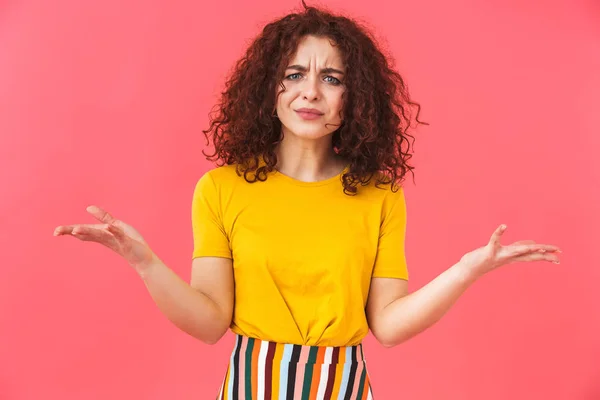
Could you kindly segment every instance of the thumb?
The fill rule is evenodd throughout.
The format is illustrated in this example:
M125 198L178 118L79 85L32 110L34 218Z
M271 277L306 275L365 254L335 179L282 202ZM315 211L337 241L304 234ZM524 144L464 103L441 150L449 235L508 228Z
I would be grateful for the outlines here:
M504 224L502 224L495 230L490 239L489 244L492 245L500 245L500 241L501 237L508 227Z
M86 211L92 215L93 217L102 222L106 224L110 224L114 222L116 219L109 213L103 209L99 207L94 205L91 205L86 208Z

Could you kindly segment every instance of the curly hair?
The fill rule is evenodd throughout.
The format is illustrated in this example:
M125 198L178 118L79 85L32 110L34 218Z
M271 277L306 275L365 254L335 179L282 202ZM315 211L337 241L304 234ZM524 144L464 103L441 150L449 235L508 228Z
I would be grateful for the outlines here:
M374 179L377 186L391 184L392 190L396 190L408 172L415 168L409 164L414 136L408 133L411 123L411 108L416 108L416 123L423 124L419 119L420 105L411 101L406 84L398 72L394 71L389 60L378 47L375 40L367 30L351 19L309 6L302 0L303 12L290 14L266 25L235 66L225 85L225 89L210 115L210 127L203 131L208 145L212 140L214 153L203 152L207 159L221 165L236 165L237 172L249 182L264 181L277 165L276 147L282 140L282 124L274 114L278 95L275 90L277 86L283 87L284 72L301 39L308 35L330 38L340 51L347 70L344 83L346 87L343 97L342 124L332 133L333 150L346 160L348 167L341 177L344 193L351 195L356 194L358 184L367 185Z

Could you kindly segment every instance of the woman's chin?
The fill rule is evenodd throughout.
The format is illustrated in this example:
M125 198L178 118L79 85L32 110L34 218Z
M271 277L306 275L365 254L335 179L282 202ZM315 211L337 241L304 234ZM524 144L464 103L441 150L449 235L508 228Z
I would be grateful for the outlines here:
M319 129L315 129L297 128L295 129L286 129L287 133L292 136L296 139L303 140L318 140L326 138L330 136L334 132L329 130Z

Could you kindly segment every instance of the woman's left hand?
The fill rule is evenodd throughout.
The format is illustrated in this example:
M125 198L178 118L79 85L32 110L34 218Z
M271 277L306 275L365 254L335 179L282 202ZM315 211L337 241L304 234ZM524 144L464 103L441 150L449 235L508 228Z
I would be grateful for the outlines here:
M464 255L461 260L467 269L476 276L480 276L501 266L516 262L546 261L558 264L559 260L558 255L561 251L557 246L544 244L539 244L531 240L526 240L520 241L504 246L500 242L501 237L506 230L506 225L500 225L493 234L488 244Z

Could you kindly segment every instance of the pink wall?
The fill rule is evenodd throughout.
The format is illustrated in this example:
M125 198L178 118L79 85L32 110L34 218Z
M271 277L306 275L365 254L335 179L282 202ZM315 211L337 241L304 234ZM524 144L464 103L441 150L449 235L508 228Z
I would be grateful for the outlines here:
M209 166L200 155L204 143L200 130L227 71L261 24L298 5L301 1L227 0L216 2L119 1L87 2L60 0L51 1L0 1L0 177L4 195L0 197L0 238L5 262L0 271L0 399L213 399L225 368L232 341L230 334L215 347L206 346L177 331L157 310L139 279L119 258L100 246L51 236L55 225L89 221L84 207L97 203L138 228L168 265L188 280L192 247L190 205L194 183ZM406 187L409 217L407 246L413 289L420 287L468 251L485 243L498 223L508 223L507 241L530 238L562 246L562 264L511 265L477 282L438 325L396 349L384 350L369 337L366 343L376 399L547 399L600 399L600 300L599 281L600 169L595 157L600 146L600 6L592 0L519 0L457 1L423 0L407 2L336 0L327 5L363 17L387 42L431 126L420 130L416 149L417 185Z

